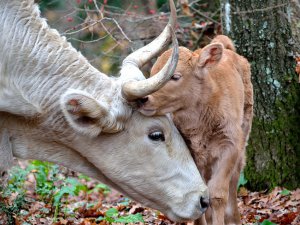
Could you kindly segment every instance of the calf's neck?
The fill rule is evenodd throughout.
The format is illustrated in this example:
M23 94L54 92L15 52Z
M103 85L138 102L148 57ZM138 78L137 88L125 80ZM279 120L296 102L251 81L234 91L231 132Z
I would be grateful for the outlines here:
M241 224L236 200L237 194L237 185L240 173L243 167L245 159L245 148L251 128L253 113L253 91L251 81L250 65L246 59L236 53L232 41L224 35L218 35L208 46L193 52L181 46L179 50L179 61L172 78L163 88L138 101L139 109L143 114L150 116L171 113L175 124L187 142L193 157L200 172L208 185L210 198L210 206L205 216L200 217L194 224L211 224L215 225L230 224ZM168 50L161 55L153 66L151 74L154 74L162 68L170 56L172 51Z

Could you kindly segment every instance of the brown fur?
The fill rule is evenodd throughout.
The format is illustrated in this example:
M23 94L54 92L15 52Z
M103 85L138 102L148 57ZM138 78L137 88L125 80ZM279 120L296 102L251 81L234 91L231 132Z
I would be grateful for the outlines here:
M245 148L251 128L253 113L253 92L251 78L250 65L246 59L234 52L235 48L231 40L222 34L213 39L210 45L192 52L184 47L180 47L179 60L174 76L182 77L178 80L171 80L161 89L148 97L148 101L141 106L140 111L147 115L159 115L167 113L172 113L174 121L189 145L193 157L198 168L208 185L210 197L210 207L205 216L196 221L195 224L211 224L215 225L230 224L241 224L236 200L237 194L237 184L245 159ZM151 74L154 74L162 68L171 54L170 50L162 54L152 68Z

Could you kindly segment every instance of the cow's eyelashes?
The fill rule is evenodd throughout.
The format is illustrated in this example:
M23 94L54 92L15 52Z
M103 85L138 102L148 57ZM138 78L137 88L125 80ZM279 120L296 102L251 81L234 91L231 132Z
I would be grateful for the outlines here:
M161 131L154 131L152 132L148 135L148 136L150 140L155 141L165 141L165 137L163 132Z
M180 79L182 77L181 74L175 73L177 74L175 74L170 78L175 81L176 81Z

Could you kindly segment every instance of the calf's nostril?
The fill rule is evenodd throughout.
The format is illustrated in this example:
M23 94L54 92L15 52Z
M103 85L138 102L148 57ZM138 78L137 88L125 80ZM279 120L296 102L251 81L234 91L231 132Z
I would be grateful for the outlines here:
M200 205L203 210L206 210L209 206L209 198L207 197L200 197Z
M148 101L148 97L144 97L137 100L138 107L144 106L142 105L144 104Z
M148 101L148 97L143 97L145 98L141 98L140 101L142 103L146 103Z

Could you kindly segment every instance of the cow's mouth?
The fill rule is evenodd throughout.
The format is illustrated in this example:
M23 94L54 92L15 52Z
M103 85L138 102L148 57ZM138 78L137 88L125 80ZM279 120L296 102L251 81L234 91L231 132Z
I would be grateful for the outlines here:
M172 212L168 212L166 215L167 218L171 221L176 221L178 223L185 223L193 221L197 219L204 214L201 211L188 218L180 216L180 215L175 214Z

